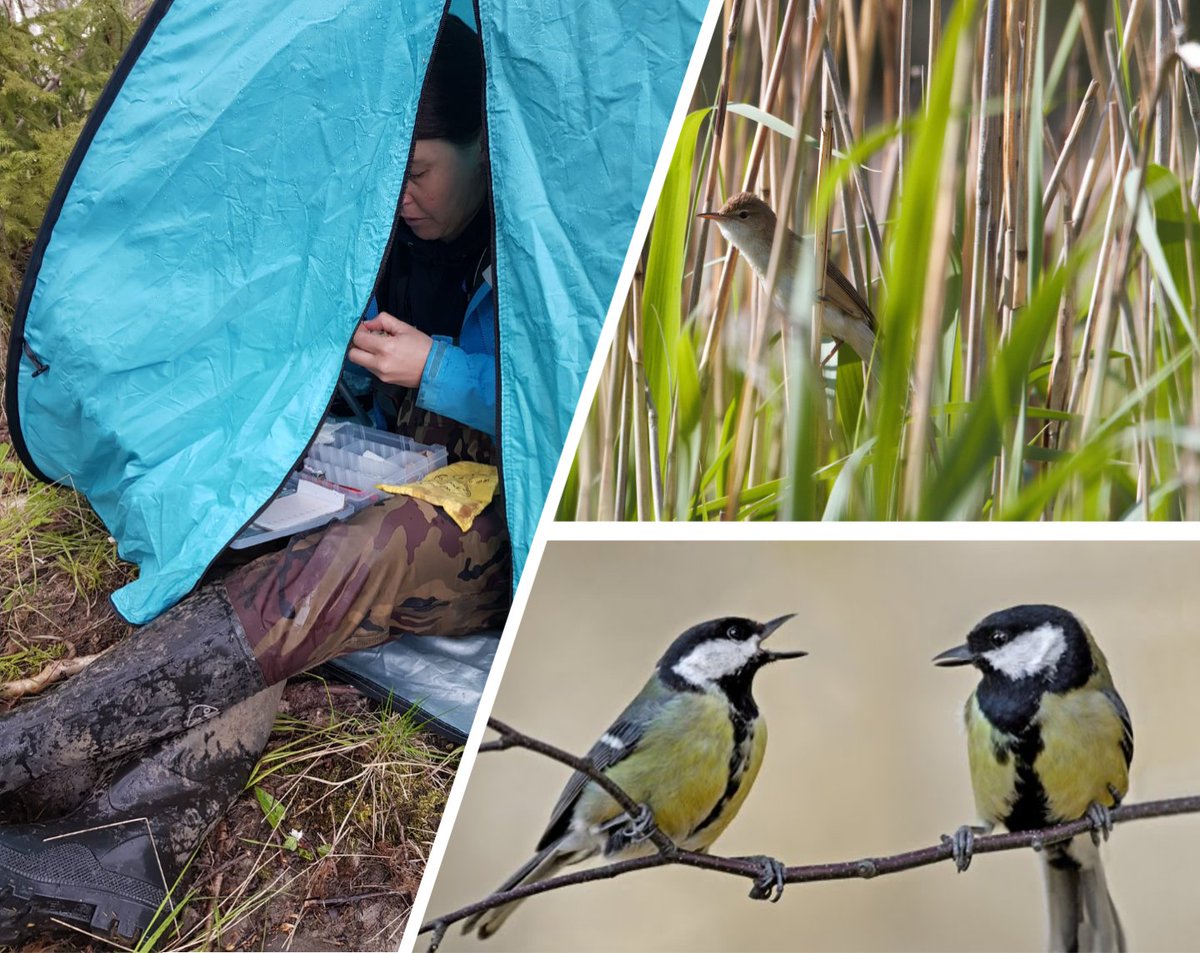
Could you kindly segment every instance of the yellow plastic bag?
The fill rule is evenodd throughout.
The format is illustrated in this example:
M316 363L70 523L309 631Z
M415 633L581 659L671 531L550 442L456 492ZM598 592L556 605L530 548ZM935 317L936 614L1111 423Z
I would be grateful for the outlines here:
M452 464L429 473L418 482L402 485L379 484L379 489L389 493L411 496L441 507L464 532L470 529L475 518L492 500L498 485L498 471L495 466L463 461Z

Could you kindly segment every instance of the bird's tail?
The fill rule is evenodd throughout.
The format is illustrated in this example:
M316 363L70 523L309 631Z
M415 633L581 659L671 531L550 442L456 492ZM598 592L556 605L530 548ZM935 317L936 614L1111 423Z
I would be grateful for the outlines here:
M556 842L539 852L496 889L495 893L504 892L524 883L533 883L550 878L571 860L559 851L560 844ZM522 901L516 900L510 903L480 912L466 919L463 925L463 933L476 931L480 939L485 939L495 933Z
M1043 857L1049 915L1049 937L1047 947L1049 951L1091 951L1107 953L1123 953L1126 949L1124 933L1116 910L1108 890L1099 850L1088 834L1075 837L1072 841L1045 849Z

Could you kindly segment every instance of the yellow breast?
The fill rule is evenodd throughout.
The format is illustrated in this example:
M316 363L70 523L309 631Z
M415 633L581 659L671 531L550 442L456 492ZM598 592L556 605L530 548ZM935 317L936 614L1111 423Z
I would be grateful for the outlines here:
M669 703L677 708L648 729L639 743L637 752L606 772L637 802L649 805L657 824L675 843L687 849L704 849L723 831L742 804L756 776L765 750L766 728L760 720L748 743L749 757L738 788L717 819L697 833L696 828L705 821L726 792L734 735L726 702L715 696L690 694ZM622 812L615 802L593 785L589 785L581 796L574 816L592 825L604 822Z
M1110 784L1122 798L1128 789L1128 769L1121 746L1125 728L1106 695L1088 686L1062 695L1047 695L1043 698L1038 718L1044 748L1035 761L1035 770L1046 792L1050 818L1058 820L1073 820L1083 816L1093 801L1111 808L1116 802L1109 789Z
M988 823L999 824L1007 817L1016 796L1016 767L1014 758L1007 751L1005 745L1009 737L992 726L980 710L975 694L968 699L965 715L968 739L968 753L972 785L979 817Z

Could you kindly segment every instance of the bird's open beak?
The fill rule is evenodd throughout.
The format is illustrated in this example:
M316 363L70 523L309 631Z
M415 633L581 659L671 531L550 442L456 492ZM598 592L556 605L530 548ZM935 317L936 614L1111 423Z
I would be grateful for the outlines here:
M973 664L974 658L967 644L963 644L936 655L932 660L935 665L943 667L953 667Z
M768 651L761 648L761 642L766 640L770 635L788 621L793 618L795 614L788 614L772 620L763 624L760 639L760 647L758 653L758 658L761 664L782 660L803 657L809 654L805 651L779 652Z

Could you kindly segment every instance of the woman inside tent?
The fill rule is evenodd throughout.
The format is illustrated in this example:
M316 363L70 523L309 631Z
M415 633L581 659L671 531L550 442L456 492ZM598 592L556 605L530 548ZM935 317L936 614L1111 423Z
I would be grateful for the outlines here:
M149 926L196 846L242 788L269 736L285 679L345 652L381 643L397 632L452 636L501 627L512 587L508 537L499 503L487 506L465 533L439 508L401 495L315 533L292 538L284 549L258 558L195 592L51 693L0 716L0 804L20 802L41 820L0 827L0 946L18 945L33 934L69 927L132 938ZM372 373L378 385L374 409L421 442L447 444L451 458L495 463L495 320L489 277L491 237L482 136L482 57L477 36L461 19L446 17L428 71L413 136L415 141L392 248L376 290L377 311L354 335L348 359Z

